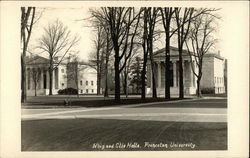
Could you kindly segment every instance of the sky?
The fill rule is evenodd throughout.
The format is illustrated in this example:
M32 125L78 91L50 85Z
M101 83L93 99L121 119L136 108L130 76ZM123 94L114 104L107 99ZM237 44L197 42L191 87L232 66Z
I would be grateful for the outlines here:
M37 45L37 40L41 37L43 32L43 28L47 26L49 22L52 23L57 19L61 21L71 31L72 35L77 35L81 38L77 46L73 47L75 51L79 51L79 58L82 60L88 60L89 54L94 51L93 41L95 34L93 28L89 27L89 21L83 20L91 16L88 11L89 7L85 7L55 8L37 8L37 16L41 16L39 20L35 24L33 29L33 33L30 42L30 50L36 54L39 54L40 50L34 49ZM227 44L226 42L228 37L224 35L228 33L229 25L231 25L230 22L231 9L226 7L225 7L217 12L222 18L222 19L218 21L219 26L217 32L216 36L219 40L215 51L217 52L220 51L221 55L225 57L227 56ZM164 47L164 37L163 39L156 44L155 43L156 49L160 49ZM171 44L176 47L176 44L173 39ZM42 53L41 56L46 56L47 54Z
M38 40L42 35L44 32L44 27L47 27L49 23L52 23L58 19L62 22L64 26L67 26L70 31L72 36L76 35L80 37L80 41L78 43L72 50L79 51L79 57L83 60L87 60L88 56L89 53L93 51L93 40L94 36L93 32L93 28L89 27L87 27L88 23L85 19L85 18L89 17L88 10L88 8L37 8L37 17L41 16L40 17L39 20L35 23L32 36L30 40L30 49L36 53L38 55L41 51L38 49L34 49L38 44ZM45 52L40 55L45 56L47 55Z

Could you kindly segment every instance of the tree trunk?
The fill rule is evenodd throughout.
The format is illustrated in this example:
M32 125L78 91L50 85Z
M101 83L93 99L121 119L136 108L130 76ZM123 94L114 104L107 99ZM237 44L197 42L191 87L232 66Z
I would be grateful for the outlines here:
M141 77L142 81L140 82L142 82L141 95L141 99L143 99L144 101L146 94L146 87L145 89L146 85L146 65L147 59L146 61L145 56L144 54L143 69L142 67Z
M21 72L22 70L21 77L21 87L22 91L21 98L21 102L24 103L26 102L27 95L26 92L26 68L24 56L22 56L21 59Z
M97 53L97 95L100 95L100 76L99 78L100 74L100 65L99 61L100 63L99 54L99 45L98 47L97 50L98 48Z
M169 35L169 31L167 28L166 32L166 36L165 43L166 41L165 50L166 51L165 54L166 52L165 57L165 99L170 99L170 42Z
M201 93L200 84L201 77L198 77L197 80L197 88L196 93L197 97L202 97Z
M98 72L97 75L97 95L100 95L100 78L99 75L100 77L100 72Z
M119 70L119 48L116 48L115 51L115 60L114 64L115 70L115 102L118 102L119 104L120 100L120 78L119 73L120 75Z
M34 84L35 88L35 96L37 96L37 85L36 80Z
M182 99L184 98L184 92L183 77L183 69L182 62L183 64L182 57L182 48L183 47L179 46L179 98Z
M97 95L100 95L101 93L100 89L101 91L101 73L100 71L98 75L97 86Z
M49 95L50 95L54 94L52 92L52 86L53 82L52 84L53 78L52 74L53 76L53 71L50 67L49 74L49 85L50 83L49 88Z
M126 89L127 90L126 88L127 86L126 82L126 78L124 76L124 83L123 87L124 95L128 94L127 93Z
M105 58L106 62L105 69L105 86L104 97L108 97L108 70L109 56L110 55L109 48L109 41L110 43L109 38L109 29L107 29L106 34L106 54Z
M74 66L75 75L75 79L74 77L76 86L77 92L77 96L79 99L79 80L78 67L78 62L75 62L73 66Z
M49 95L50 95L54 94L52 92L52 88L53 84L52 86L53 82L52 83L53 79L53 59L54 58L50 57L50 61L49 74Z
M108 63L106 59L106 68L105 81L105 86L104 97L108 97Z
M125 67L124 74L124 93L126 96L127 98L127 69Z
M78 79L77 80L77 86L76 84L77 90L77 96L79 99L79 90Z
M155 77L156 77L155 74L155 64L153 58L153 37L149 37L150 41L149 39L149 46L150 44L149 50L151 63L152 75L152 96L153 98L157 98L157 93Z
M126 98L128 98L128 85L127 80L128 82L127 74L126 77Z
M155 65L152 61L151 63L152 73L152 96L153 98L157 98L157 93L156 82L155 79L156 81L155 76L156 78L155 73Z

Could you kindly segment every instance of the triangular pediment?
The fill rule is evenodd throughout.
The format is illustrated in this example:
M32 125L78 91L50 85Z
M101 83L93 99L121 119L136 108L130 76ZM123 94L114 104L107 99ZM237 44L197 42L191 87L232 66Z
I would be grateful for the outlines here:
M36 55L36 56L27 57L26 60L26 64L49 64L49 59Z
M154 57L161 57L165 56L165 48L163 48L154 52ZM178 48L171 46L170 47L170 56L178 56L179 54ZM187 50L183 50L183 56L188 55L188 54Z

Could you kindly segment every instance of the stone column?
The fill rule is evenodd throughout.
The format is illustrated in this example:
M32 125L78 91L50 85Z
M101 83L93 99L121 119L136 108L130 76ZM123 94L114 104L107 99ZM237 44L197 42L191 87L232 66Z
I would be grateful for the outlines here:
M46 70L46 79L47 77L46 81L47 85L46 83L46 89L49 89L50 85L49 79L50 81L49 76L49 70Z
M157 62L157 66L158 74L157 78L158 84L158 88L161 88L161 62Z
M55 82L54 79L55 81L54 69L52 72L52 90L55 88ZM52 92L52 93L53 93L54 92Z
M183 80L184 90L186 86L186 80L185 82L186 79L185 74L186 76L185 72L186 73L185 69L186 71L185 65L185 61L184 59L182 63L183 73Z
M44 74L43 70L44 72L43 68L41 68L41 72L40 85L40 89L43 89L44 87L43 83L44 79L43 76L44 78L43 74L44 76L43 72Z
M192 59L189 63L190 71L190 87L193 87L193 77L192 64Z
M176 73L177 71L176 66L177 62L174 60L172 61L173 65L173 86L176 87L177 85L177 78Z
M33 73L33 69L35 68L31 67L30 70L30 90L34 90L34 86Z

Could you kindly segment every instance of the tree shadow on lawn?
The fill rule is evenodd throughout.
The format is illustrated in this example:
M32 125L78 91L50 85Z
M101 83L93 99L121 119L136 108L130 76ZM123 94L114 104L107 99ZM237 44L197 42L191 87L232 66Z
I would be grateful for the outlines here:
M134 104L152 103L156 103L154 104L148 104L137 106L135 107L143 107L141 108L148 107L172 108L170 107L179 108L227 108L227 99L208 99L192 100L188 101L187 99L192 99L190 98L185 98L181 100L178 98L174 98L167 100L164 98L155 98L157 99L151 98L147 98L144 100L139 99L141 98L131 98L127 99L121 99L120 103L115 102L115 100L113 99L99 100L101 99L93 100L72 100L69 104L71 105L64 105L64 104L63 100L57 101L59 100L53 101L47 101L43 102L34 100L30 102L23 105L27 105L26 108L29 108L29 106L33 108L43 108L41 107L47 108L51 107L55 108L57 107L61 108L61 107L65 108L84 107L88 108L95 107L103 107L118 106L122 106ZM169 102L168 104L168 101L179 101L177 100L184 101L185 99L185 102Z
M21 137L22 151L146 151L157 151L200 150L227 150L227 123L191 122L173 122L153 121L131 120L99 119L54 119L50 120L30 120L22 121L21 130ZM147 141L152 146L145 146ZM96 145L96 149L92 147Z
M147 98L144 100L139 99L141 98L125 98L127 99L122 98L119 103L114 100L115 99L109 99L111 98L100 100L102 99L97 99L93 98L92 100L83 100L75 99L71 101L68 103L72 105L67 105L65 106L63 97L61 100L53 100L49 101L49 97L47 100L42 101L41 99L37 100L34 99L22 105L33 106L51 106L68 107L72 106L89 107L103 107L119 105L139 104L144 103L162 102L169 101L179 100L179 98L174 98L166 100L165 98ZM191 99L189 98L185 98L184 100L187 99Z

